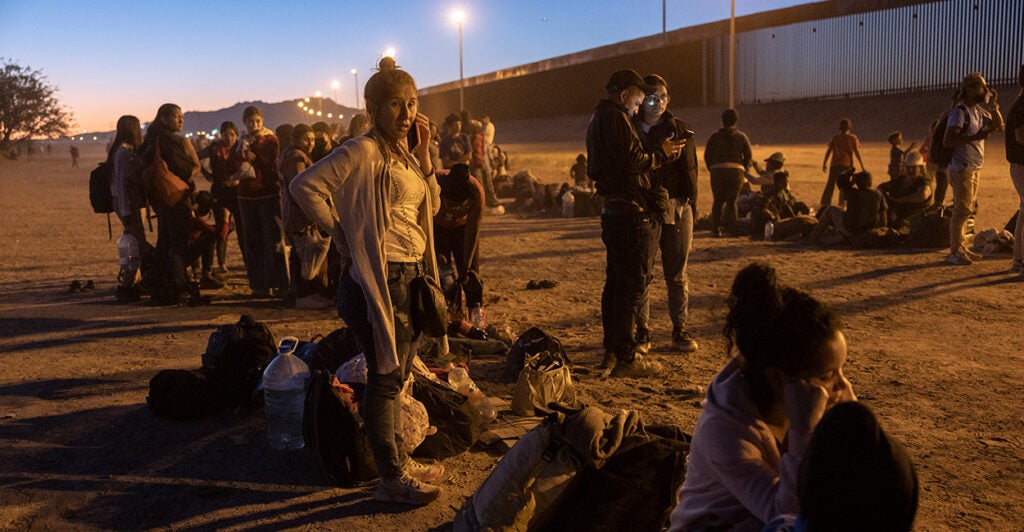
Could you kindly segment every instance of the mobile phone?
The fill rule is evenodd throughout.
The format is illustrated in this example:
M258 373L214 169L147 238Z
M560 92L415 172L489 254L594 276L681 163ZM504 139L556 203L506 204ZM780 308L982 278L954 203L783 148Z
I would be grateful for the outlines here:
M418 122L414 120L411 128L407 136L408 148L412 152L419 143L418 128Z
M291 336L282 338L279 342L278 347L278 354L293 353L296 349L299 342L298 338Z
M688 129L684 131L683 138L688 140L693 138L695 133L694 131Z

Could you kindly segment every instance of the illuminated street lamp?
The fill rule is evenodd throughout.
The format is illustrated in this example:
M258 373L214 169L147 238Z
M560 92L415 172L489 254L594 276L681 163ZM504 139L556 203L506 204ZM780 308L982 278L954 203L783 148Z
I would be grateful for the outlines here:
M358 71L356 68L352 68L350 72L354 77L355 83L354 88L355 86L355 93L356 103L355 108L358 109L360 108L359 99L359 92Z
M463 34L462 25L465 16L463 10L456 10L452 15L452 19L458 25L459 41L459 70L460 74L459 93L459 109L460 111L464 109L464 86L463 63Z

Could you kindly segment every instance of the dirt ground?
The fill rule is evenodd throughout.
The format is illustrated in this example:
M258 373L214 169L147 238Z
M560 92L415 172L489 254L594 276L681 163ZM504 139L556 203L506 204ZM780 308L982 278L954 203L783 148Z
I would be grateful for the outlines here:
M102 156L102 146L85 145L81 167L72 171L66 145L56 144L53 156L38 156L34 162L0 160L0 382L0 530L200 528L209 529L420 530L442 527L501 457L476 451L446 460L442 499L426 508L408 509L373 502L371 489L341 489L328 483L304 451L274 452L265 439L262 411L240 414L227 412L196 422L174 422L153 417L144 405L149 378L163 368L197 368L209 332L247 312L268 323L276 334L306 338L335 329L341 321L330 311L300 311L248 296L236 246L229 249L230 283L207 308L158 307L115 303L116 247L107 237L105 217L91 213L87 199L88 172ZM805 288L832 305L843 318L850 349L846 372L861 399L881 415L885 428L908 447L922 481L917 530L1024 530L1024 406L1018 392L1023 381L1021 284L1009 273L1010 255L992 256L968 268L943 265L943 250L827 250L798 243L709 238L707 231L697 232L690 264L690 326L699 338L700 350L686 357L664 350L669 340L664 284L658 279L653 288L652 314L657 355L668 371L650 380L602 379L595 369L602 353L599 304L605 262L598 219L529 218L510 215L487 217L483 230L482 261L490 322L507 324L516 334L537 325L562 340L574 364L578 388L585 401L612 410L637 409L646 421L675 423L691 433L704 390L727 357L722 333L727 291L735 272L754 259L774 264L785 282ZM1003 225L1017 207L999 137L991 141L980 191L979 230ZM581 142L507 145L517 168L530 168L546 181L563 181ZM786 153L796 195L814 202L825 179L819 168L824 145L755 146L755 156L762 159L778 149ZM497 381L501 357L475 358L471 372L487 394L509 399L512 387ZM888 146L868 142L863 150L868 169L884 175ZM68 293L70 281L95 280L95 292ZM528 280L556 280L552 290L525 290ZM701 213L710 210L706 173L701 175Z

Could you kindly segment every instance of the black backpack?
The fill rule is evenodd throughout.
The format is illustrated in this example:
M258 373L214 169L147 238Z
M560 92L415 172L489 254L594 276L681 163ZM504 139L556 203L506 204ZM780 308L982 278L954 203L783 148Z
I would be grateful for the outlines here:
M527 357L545 351L562 355L563 359L568 363L568 358L563 347L558 339L549 335L537 327L532 327L519 336L508 351L504 376L507 381L516 381L524 366Z
M341 393L332 386L333 373L317 369L312 374L306 396L303 420L303 435L306 446L320 470L335 482L347 486L351 486L374 480L378 475L362 424L350 411L343 402Z
M940 168L944 168L951 163L954 148L948 148L944 146L944 138L947 127L947 123L951 109L943 113L939 118L930 140L928 156L930 161ZM966 118L966 122L963 129L967 129L970 119L970 115L964 105L960 104L953 108L959 108Z
M90 174L89 189L89 198L94 213L108 214L114 212L113 197L111 191L111 186L113 175L113 164L105 161L100 163Z
M149 394L146 399L147 405L154 415L171 419L184 420L201 418L212 414L219 410L221 403L212 386L210 371L204 370L165 369L159 372L149 381Z
M657 531L666 528L670 514L676 503L676 492L683 481L691 438L676 427L668 425L653 425L624 439L620 446L600 469L587 465L578 473L575 483L543 530L551 531Z
M243 406L250 403L266 366L276 353L276 341L273 334L266 325L253 319L251 315L243 314L235 325L223 325L210 335L206 351L202 356L203 368L210 372L214 389L225 403L233 407Z
M415 374L412 390L414 398L422 403L427 411L431 425L437 427L437 433L427 436L424 440L411 454L416 457L441 459L457 455L469 450L478 439L482 431L482 418L478 409L465 396L446 385L441 384L419 374Z

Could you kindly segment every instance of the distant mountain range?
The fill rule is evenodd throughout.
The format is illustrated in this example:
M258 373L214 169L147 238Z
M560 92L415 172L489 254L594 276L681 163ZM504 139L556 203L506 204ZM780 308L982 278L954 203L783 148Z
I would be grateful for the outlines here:
M183 134L205 132L209 134L218 129L224 121L231 121L244 133L244 125L242 121L242 115L245 108L251 105L259 107L263 114L265 127L273 130L281 124L292 124L305 123L309 125L321 121L331 124L339 122L346 127L353 115L362 111L349 107L340 105L330 98L309 97L307 103L304 98L274 103L268 103L260 101L237 103L230 107L214 111L192 111L184 113L184 127Z

